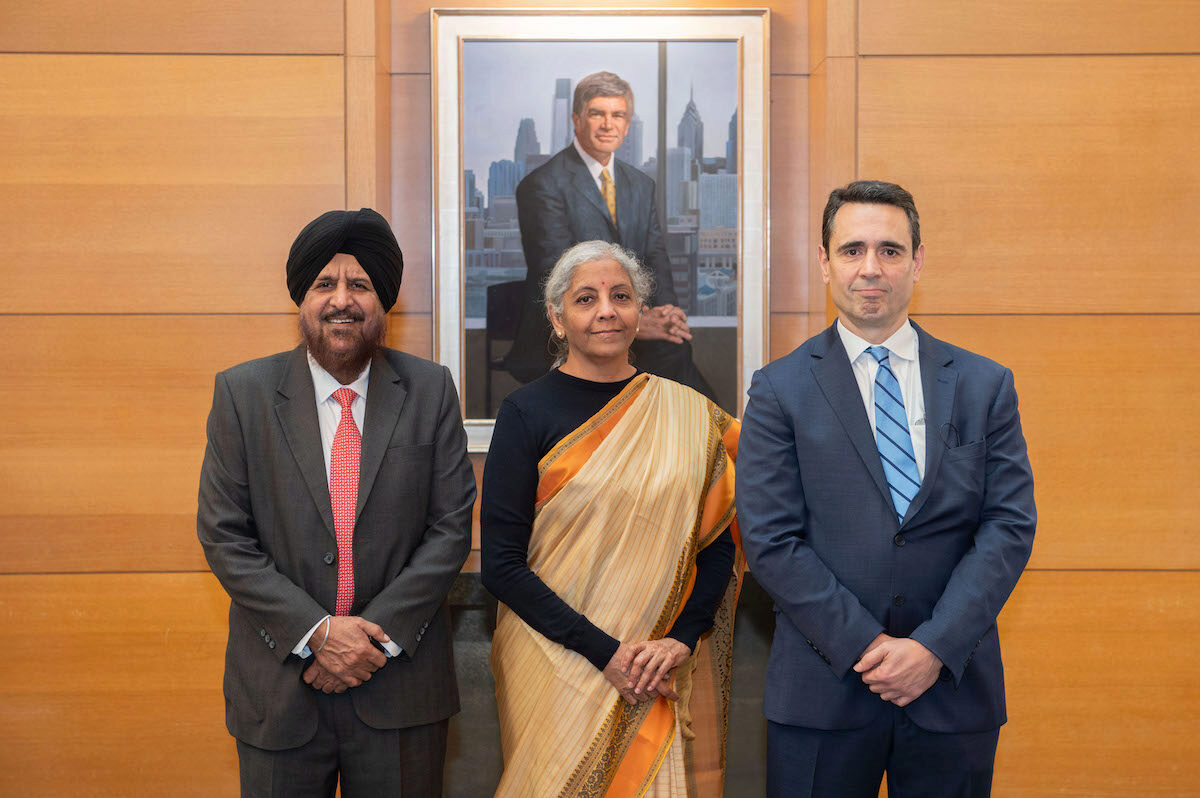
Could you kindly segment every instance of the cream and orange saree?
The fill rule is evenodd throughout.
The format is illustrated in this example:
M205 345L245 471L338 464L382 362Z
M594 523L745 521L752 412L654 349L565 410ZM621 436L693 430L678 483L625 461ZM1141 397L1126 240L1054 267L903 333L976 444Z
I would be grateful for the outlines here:
M696 554L733 522L733 458L736 454L737 422L700 395L673 382L642 374L587 422L563 440L540 461L537 506L528 555L530 568L566 602L616 639L626 642L660 638L669 630L692 591ZM491 657L500 716L504 771L496 796L699 797L721 796L731 667L733 618L743 565L739 547L734 573L716 611L714 627L674 676L679 703L664 698L630 707L587 659L541 636L501 604Z

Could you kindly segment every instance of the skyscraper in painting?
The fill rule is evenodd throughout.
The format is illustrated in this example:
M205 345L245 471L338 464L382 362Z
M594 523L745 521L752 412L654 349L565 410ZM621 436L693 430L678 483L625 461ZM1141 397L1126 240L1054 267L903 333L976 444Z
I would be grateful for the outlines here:
M514 161L527 171L528 156L537 155L541 152L540 144L537 137L533 118L526 117L520 121L514 148Z
M493 207L498 197L514 195L516 186L524 175L523 165L514 161L503 160L492 162L489 167L488 188L488 202L489 208Z
M573 129L571 117L572 89L570 78L557 78L552 110L552 125L551 138L548 149L549 153L553 154L564 148L570 143L573 136Z
M666 181L666 213L669 218L679 217L695 209L694 199L695 159L689 147L677 147L668 149L667 156Z
M617 158L638 168L643 165L643 146L644 124L640 117L634 114L631 120L628 132L621 146L616 153Z
M738 164L737 135L737 111L735 110L728 125L728 138L726 144L726 153L725 168L728 173L736 173Z
M677 126L677 146L681 148L687 147L691 150L693 159L702 160L704 151L704 126L697 107L694 101L694 89L690 95L689 101Z
M737 175L728 173L722 174L699 174L699 225L701 229L724 228L737 228Z

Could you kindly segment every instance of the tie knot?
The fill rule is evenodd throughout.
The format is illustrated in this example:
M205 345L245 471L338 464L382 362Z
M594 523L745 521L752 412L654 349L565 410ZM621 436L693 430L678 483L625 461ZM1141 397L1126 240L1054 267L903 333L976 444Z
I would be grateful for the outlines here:
M339 404L343 411L348 410L357 394L352 389L343 387L338 389L333 393L333 397Z
M889 351L885 346L876 345L867 348L867 351L877 362L882 363L888 359L889 355Z
M612 178L607 168L603 168L601 172L601 176L602 182L607 183L611 182Z

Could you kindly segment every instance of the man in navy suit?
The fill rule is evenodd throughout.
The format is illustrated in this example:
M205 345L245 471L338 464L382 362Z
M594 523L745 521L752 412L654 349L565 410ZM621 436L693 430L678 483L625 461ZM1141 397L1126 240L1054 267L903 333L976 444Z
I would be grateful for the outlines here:
M886 771L890 796L988 796L1000 725L1007 719L996 618L1030 556L1036 522L1033 485L1011 371L992 361L936 339L908 319L908 307L925 258L915 203L909 193L895 184L861 180L833 191L824 211L820 265L839 315L833 326L754 374L741 433L737 474L738 513L749 567L776 602L776 628L767 671L764 710L768 723L768 793L772 796L875 797Z
M542 296L543 282L562 252L582 241L599 240L621 244L652 271L656 288L640 319L638 336L632 348L635 365L646 371L686 384L715 400L714 392L692 361L687 315L678 307L667 250L655 208L653 179L613 156L623 141L633 114L633 91L627 82L611 72L598 72L581 79L575 88L572 115L575 135L572 143L523 179L516 190L519 223L527 270L525 294L514 345L506 358L506 368L518 379L527 382L549 371L552 360L547 346L551 331Z

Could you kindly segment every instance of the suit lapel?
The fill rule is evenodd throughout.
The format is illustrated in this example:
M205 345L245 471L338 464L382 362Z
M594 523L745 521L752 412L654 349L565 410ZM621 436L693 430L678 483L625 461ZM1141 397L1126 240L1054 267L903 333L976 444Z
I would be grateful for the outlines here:
M883 497L891 505L890 493L860 391L847 355L836 330L836 325L827 329L822 338L820 351L814 348L813 356L816 361L811 370L815 379Z
M305 349L302 344L293 351L287 360L282 378L276 390L282 399L275 405L275 412L283 430L284 436L312 497L331 536L335 534L328 483L325 467L313 385Z
M571 184L576 193L593 206L606 222L615 240L618 235L618 231L614 225L603 198L591 174L575 149L573 144L568 149L566 160L571 174ZM618 185L618 217L620 217L620 189Z
M925 409L926 464L921 486L907 510L903 523L907 523L922 507L930 493L946 448L941 435L941 428L950 423L953 414L958 372L949 366L954 360L940 342L912 323L918 334L921 378Z
M399 376L384 356L376 355L372 362L367 391L367 401L360 461L360 476L356 512L356 522L361 513L372 488L399 417L407 393Z

